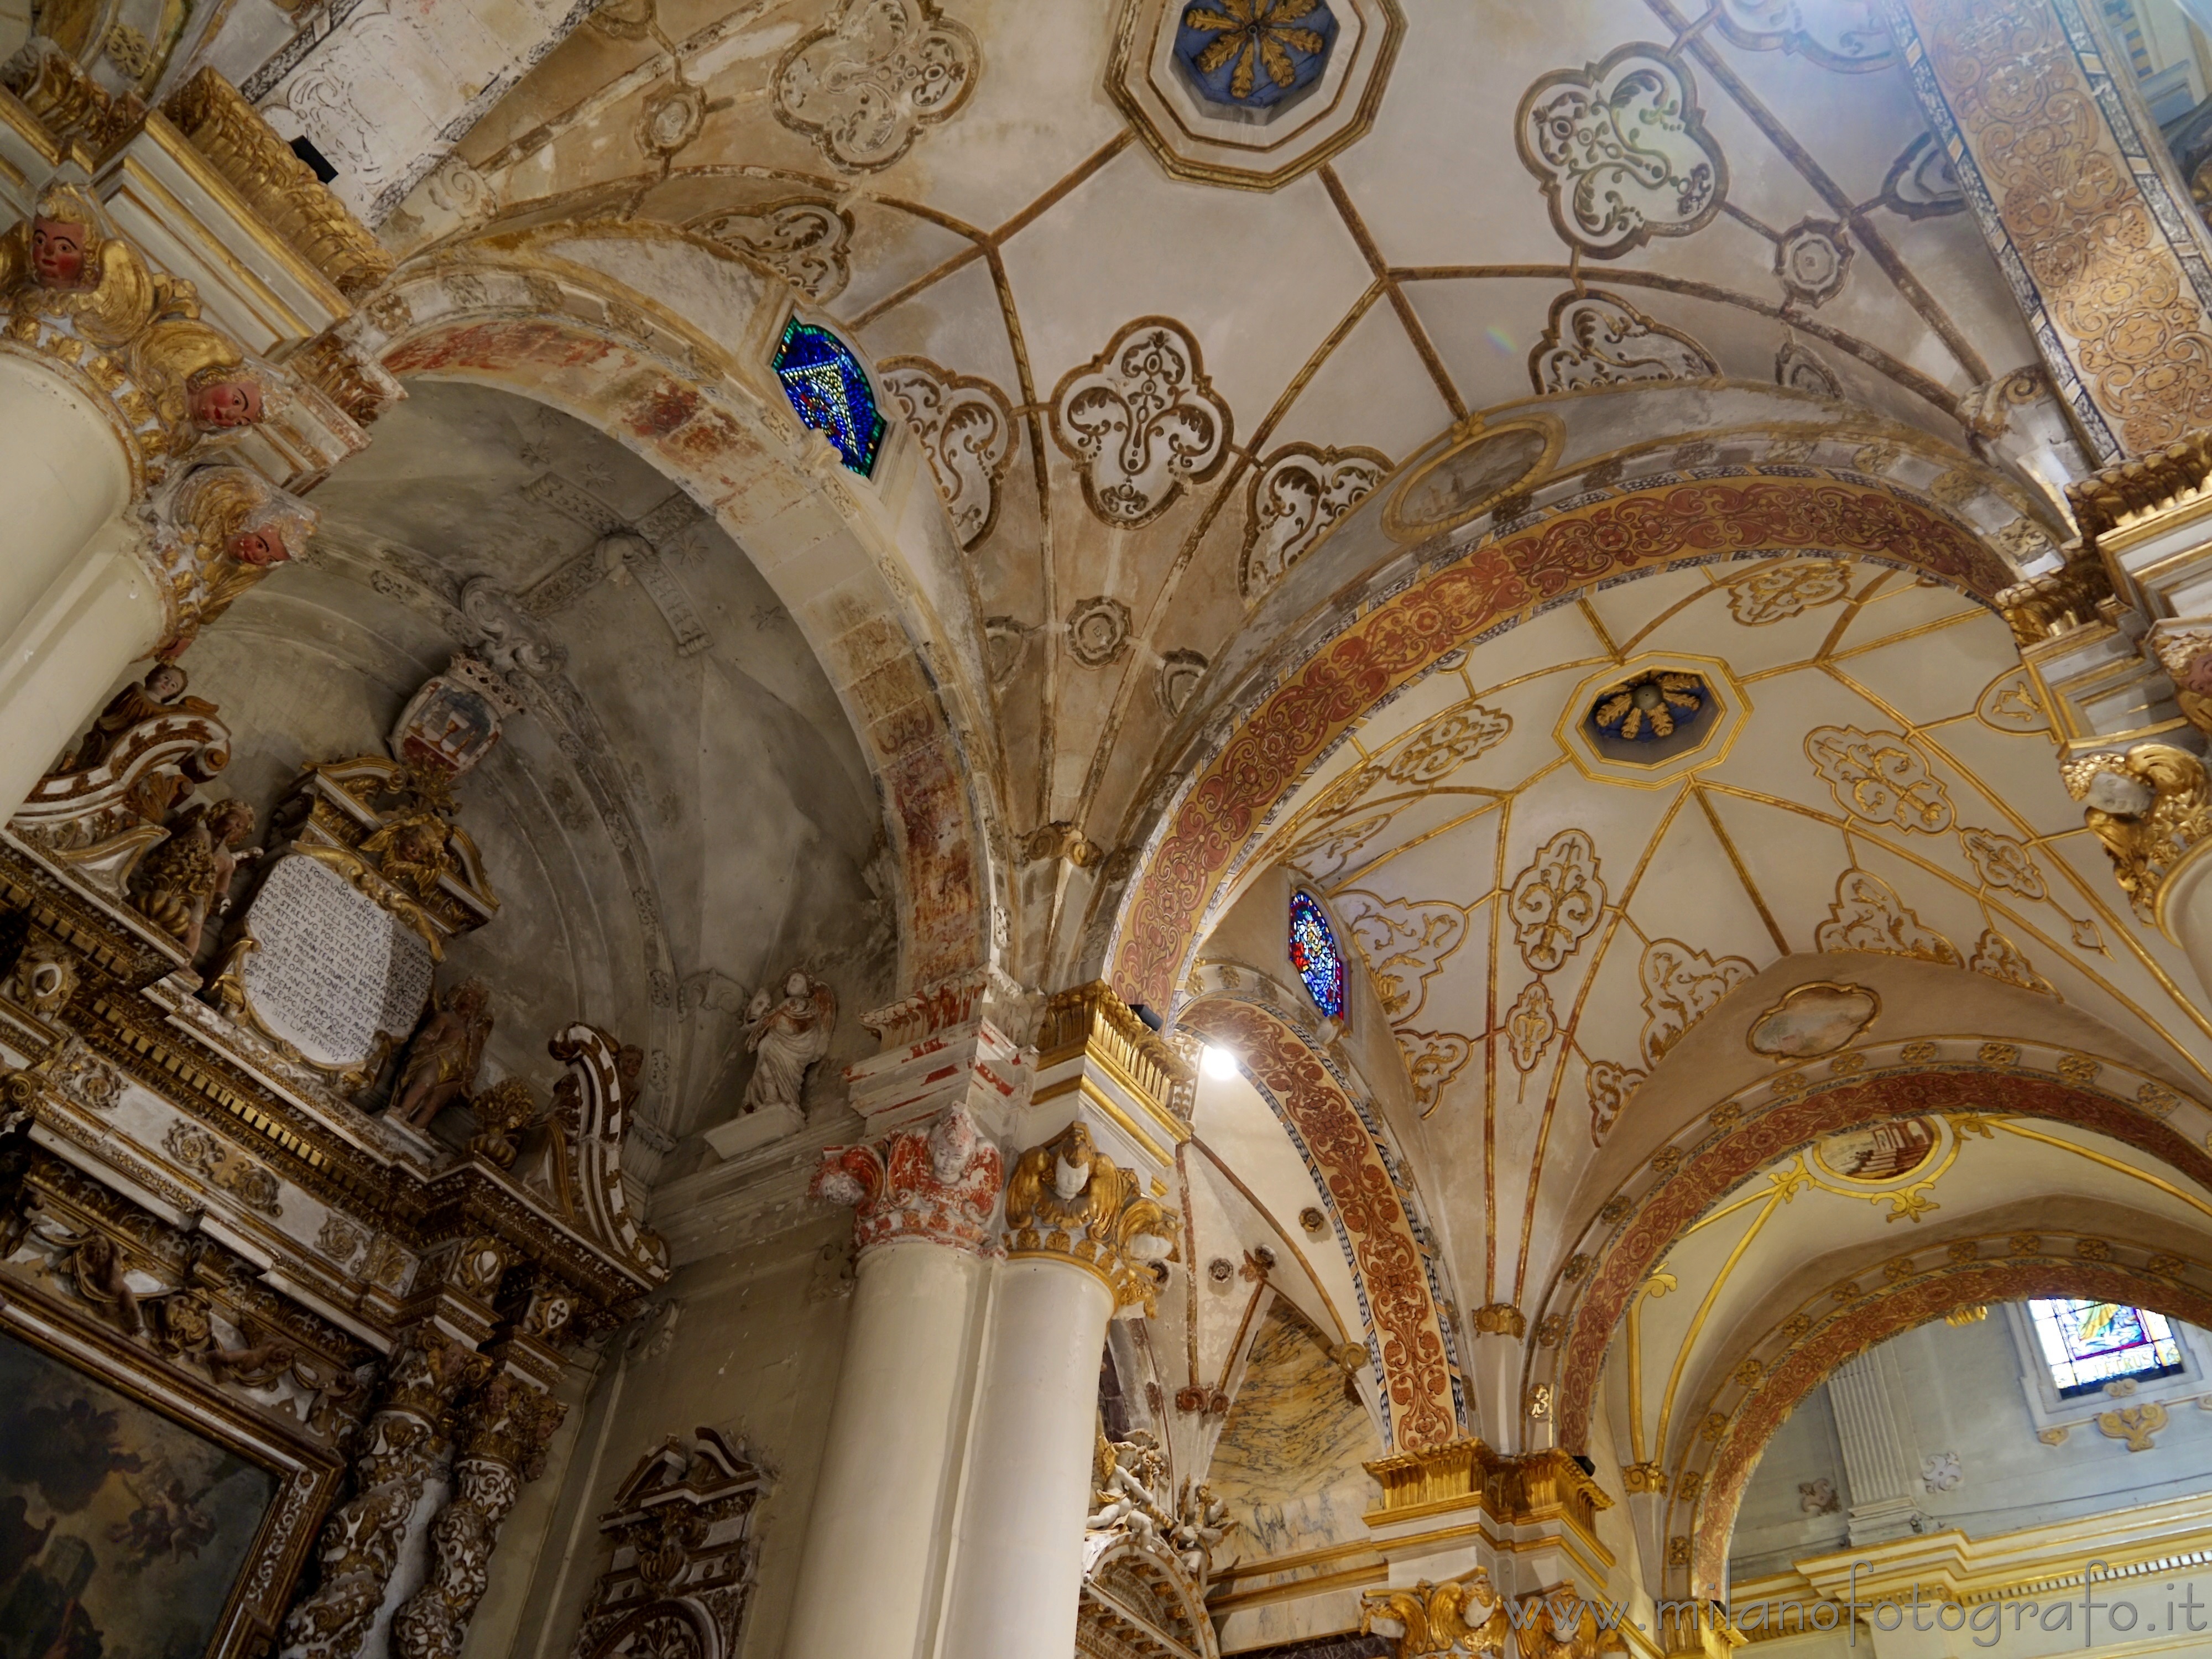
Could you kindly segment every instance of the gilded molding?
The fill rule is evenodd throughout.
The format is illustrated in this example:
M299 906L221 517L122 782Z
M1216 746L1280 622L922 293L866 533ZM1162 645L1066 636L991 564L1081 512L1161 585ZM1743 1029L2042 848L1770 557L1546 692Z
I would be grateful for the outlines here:
M1512 1456L1497 1452L1479 1438L1468 1438L1367 1462L1363 1467L1381 1486L1381 1504L1366 1516L1370 1527L1478 1504L1485 1513L1501 1524L1531 1525L1564 1517L1586 1535L1594 1536L1595 1514L1612 1507L1613 1501L1567 1451L1558 1447Z
M2027 308L2029 325L2058 390L2100 462L2154 452L2212 422L2212 276L2189 228L2191 203L2172 196L2151 149L2162 147L2158 131L2138 132L2087 19L2075 0L1887 0L1883 11L1939 147L1950 152L1960 185L1999 264ZM2021 132L2033 131L2045 143L2021 143Z
M2197 756L2168 744L2146 743L2118 755L2097 754L2065 762L2061 773L2069 794L2084 803L2084 823L2106 848L2119 884L2139 919L2156 924L2172 937L2163 904L2167 881L2185 858L2212 833L2212 781Z
M1499 1659L1508 1650L1509 1615L1486 1570L1477 1567L1462 1577L1435 1583L1424 1578L1411 1588L1364 1591L1361 1599L1361 1633L1395 1638L1401 1659L1450 1659L1454 1656L1481 1656L1483 1659Z
M2165 509L2196 501L2212 476L2212 431L2198 430L2160 451L2113 465L2067 488L2067 495L2085 538L2093 541Z
M1082 1054L1101 1060L1147 1103L1188 1126L1194 1103L1195 1071L1164 1040L1151 1030L1104 981L1096 981L1054 994L1047 1002L1036 1037L1039 1072Z
M1054 1257L1069 1260L1092 1271L1112 1289L1117 1307L1142 1306L1148 1316L1153 1311L1159 1285L1154 1264L1176 1258L1174 1221L1164 1206L1143 1194L1141 1179L1097 1151L1087 1126L1079 1121L1050 1140L1024 1152L1007 1179L1006 1191L1006 1248L1010 1258Z
M211 67L204 67L163 105L163 112L278 234L349 298L357 298L390 276L395 262L375 237L316 177L235 88Z
M81 143L98 159L125 142L142 127L147 113L146 105L132 93L112 94L96 82L70 53L45 36L35 36L8 62L0 79L61 146Z

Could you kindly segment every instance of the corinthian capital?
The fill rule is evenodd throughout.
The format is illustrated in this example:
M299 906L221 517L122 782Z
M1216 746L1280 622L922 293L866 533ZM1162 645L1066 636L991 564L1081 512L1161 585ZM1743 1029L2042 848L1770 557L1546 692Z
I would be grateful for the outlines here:
M1006 1183L1007 1248L1010 1256L1062 1256L1087 1267L1107 1280L1120 1307L1141 1305L1150 1313L1159 1285L1154 1265L1174 1256L1174 1229L1168 1210L1143 1194L1140 1176L1115 1164L1095 1146L1088 1127L1079 1120L1054 1139L1023 1152Z
M994 1247L991 1224L1003 1182L1003 1164L999 1149L982 1136L966 1110L956 1108L942 1115L928 1131L904 1130L873 1144L827 1148L810 1189L812 1195L854 1207L856 1252L906 1238L986 1254Z

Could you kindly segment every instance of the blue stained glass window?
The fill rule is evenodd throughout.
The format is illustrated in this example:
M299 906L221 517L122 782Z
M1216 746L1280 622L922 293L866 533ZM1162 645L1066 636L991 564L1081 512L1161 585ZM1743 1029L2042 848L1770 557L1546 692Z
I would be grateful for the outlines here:
M1310 895L1299 891L1291 897L1290 911L1289 956L1318 1009L1330 1020L1341 1020L1345 1011L1346 966L1334 934L1322 908Z
M2165 1316L2130 1305L2086 1300L2031 1300L2028 1305L2041 1349L2061 1398L2091 1393L2121 1377L2154 1377L2179 1373L2183 1368L2179 1345Z
M805 424L828 435L848 468L864 477L871 477L887 424L877 406L867 377L855 356L836 336L823 329L793 319L784 331L773 366L795 411Z

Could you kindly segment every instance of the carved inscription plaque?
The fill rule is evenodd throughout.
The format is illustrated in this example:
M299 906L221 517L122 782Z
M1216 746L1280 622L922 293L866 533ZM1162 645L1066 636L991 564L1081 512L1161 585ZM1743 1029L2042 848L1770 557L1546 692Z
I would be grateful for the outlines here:
M351 1069L369 1058L379 1030L404 1037L421 1018L432 981L433 963L427 944L412 928L349 884L343 875L312 858L295 854L274 865L247 912L246 925L258 947L245 955L240 974L251 1013L266 1032L295 1048L310 1064L329 1070Z

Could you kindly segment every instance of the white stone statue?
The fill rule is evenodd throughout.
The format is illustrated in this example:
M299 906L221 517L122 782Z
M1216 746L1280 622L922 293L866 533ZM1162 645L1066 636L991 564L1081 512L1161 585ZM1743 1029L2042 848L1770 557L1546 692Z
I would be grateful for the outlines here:
M757 1055L755 1068L745 1090L742 1110L747 1114L775 1106L798 1110L806 1071L826 1054L836 1013L836 999L829 985L796 970L786 978L783 1000L774 1002L766 986L757 991L746 1012L745 1046Z

